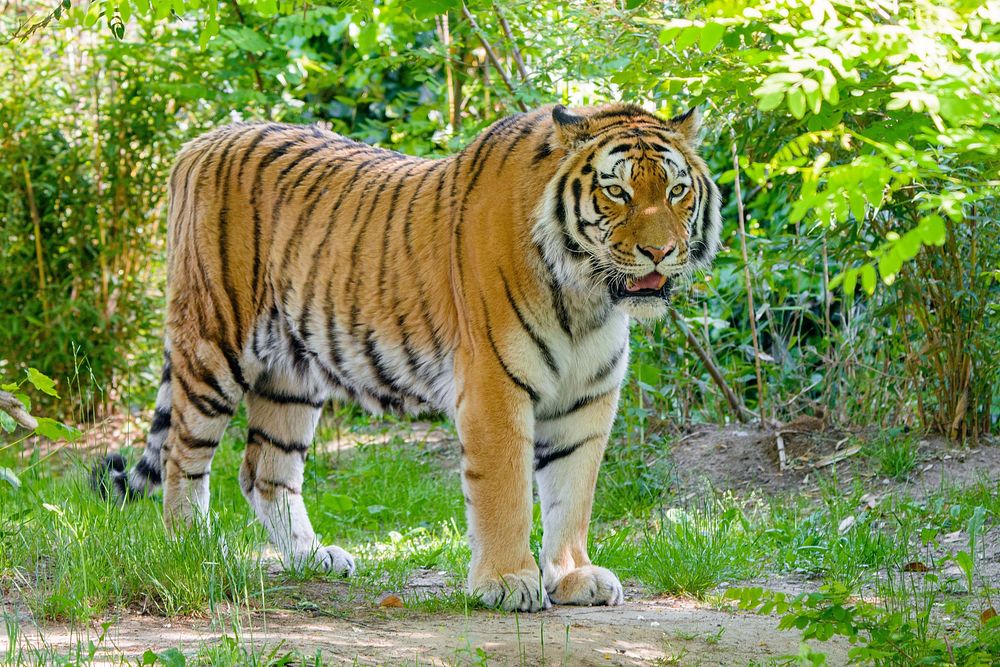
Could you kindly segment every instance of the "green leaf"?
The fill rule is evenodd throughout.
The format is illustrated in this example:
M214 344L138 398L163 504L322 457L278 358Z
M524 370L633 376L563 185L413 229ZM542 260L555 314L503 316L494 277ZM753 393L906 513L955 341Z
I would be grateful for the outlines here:
M797 87L789 90L787 94L788 109L796 119L800 119L804 117L806 106L806 100L804 92L801 88Z
M884 282L890 283L901 268L902 264L902 259L896 251L895 247L891 247L880 256L878 263L879 272Z
M701 30L698 27L692 26L682 30L675 40L675 48L679 50L683 50L693 45L699 39Z
M903 261L908 261L914 258L919 253L921 246L921 239L918 231L914 229L907 232L896 242L896 248Z
M37 427L34 433L54 441L65 440L71 442L76 440L82 435L81 431L75 428L56 421L50 418L39 418Z
M257 53L264 52L270 49L271 45L269 41L263 36L257 32L245 26L240 26L233 28L227 28L222 33L233 42L240 50L244 51Z
M0 409L0 427L2 427L5 432L12 433L17 428L17 424L11 416Z
M38 390L48 395L59 398L59 394L55 390L55 386L54 381L44 374L34 368L29 368L26 372L30 383Z
M761 111L769 111L775 109L780 106L784 98L784 92L773 92L761 96L758 102L758 109Z
M861 284L866 293L870 296L874 294L877 279L875 268L870 264L865 264L860 269Z
M0 467L0 479L8 483L15 489L19 489L21 485L20 479L12 469L8 467Z
M844 294L849 297L854 295L858 274L858 270L854 268L849 268L844 272L843 287Z
M699 47L702 52L706 53L712 50L720 43L725 33L725 27L721 24L713 22L707 22L702 30L699 41Z
M832 104L836 104L837 90L837 83L836 78L832 71L828 68L823 68L820 82L820 88L823 98Z
M922 219L918 227L918 231L922 240L925 244L941 246L945 243L947 232L943 218L935 213Z
M848 190L847 194L851 212L856 221L860 223L864 221L867 208L863 194L857 189L852 188Z
M170 648L165 651L155 654L157 662L165 667L186 667L186 656L176 648Z
M809 107L814 114L818 114L821 110L822 104L822 97L819 88L819 83L813 79L804 79L802 82L802 87Z

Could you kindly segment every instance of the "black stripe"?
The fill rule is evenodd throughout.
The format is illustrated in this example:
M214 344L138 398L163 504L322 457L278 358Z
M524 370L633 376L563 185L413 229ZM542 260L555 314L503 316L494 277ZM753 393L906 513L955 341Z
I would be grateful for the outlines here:
M602 434L593 434L564 448L556 449L554 444L542 441L535 443L535 472L540 471L552 463L568 456L574 453L586 444L598 438L604 437Z
M189 357L185 355L181 355L182 359L187 362L189 369L197 380L209 387L220 397L226 402L230 403L234 402L231 398L224 390L213 373L197 356Z
M219 441L194 437L188 434L177 433L177 438L180 443L191 449L214 449L219 445Z
M563 418L579 410L592 404L597 401L605 398L613 393L616 390L613 388L603 393L594 395L587 395L580 398L568 408L556 412L539 414L537 419L541 421L551 421Z
M195 393L187 382L182 376L178 376L177 379L183 391L190 401L193 407L205 416L211 418L215 418L221 416L232 416L235 412L234 408L219 401L212 397Z
M248 431L248 436L247 440L248 444L255 444L262 445L267 444L275 447L285 453L297 453L302 454L307 452L309 448L309 444L293 442L288 442L278 439L261 429L252 426Z
M229 223L229 192L232 179L232 171L233 163L236 159L236 155L227 160L228 154L233 145L240 139L245 137L245 131L234 132L234 139L226 145L216 170L216 189L221 188L221 205L219 209L217 225L219 258L221 269L223 290L229 300L235 328L233 339L238 347L242 346L243 338L243 330L242 317L237 293L232 283L232 277L229 267L228 227ZM223 176L223 166L225 162L225 175ZM245 152L239 151L243 155L245 160ZM227 335L222 339L229 339ZM220 325L223 323L220 317Z
M532 158L532 165L535 166L550 156L553 152L553 151L549 144L549 138L547 135L540 144L536 147L535 152Z
M284 405L303 405L318 409L324 407L325 401L317 400L302 396L298 396L286 393L282 391L269 389L257 385L252 391L253 395L272 403Z
M528 118L529 122L524 123L520 131L506 148L504 151L497 169L497 173L500 173L509 157L513 154L518 145L534 131L537 126L537 117Z
M613 357L600 368L587 381L587 385L595 384L604 378L616 368L620 362L627 348L628 341L626 340Z
M171 415L169 410L164 410L156 407L149 434L153 435L169 428L171 423Z
M539 397L537 391L532 388L529 384L514 374L510 369L501 355L497 347L490 324L487 316L486 327L486 331L489 344L499 364L513 384L527 393L532 402L537 402ZM486 305L484 300L483 305L485 310Z
M500 274L507 299L517 318L523 328L538 349L545 363L554 374L559 375L558 368L553 355L550 349L546 343L534 330L526 320L515 300L510 288L509 283L502 269L500 269Z
M534 244L537 251L549 275L548 286L560 326L570 339L573 340L573 335L570 317L556 276L554 267L550 264L541 247L536 244Z
M137 463L134 470L134 474L144 478L150 483L154 485L159 485L162 481L160 471L152 465L143 457Z

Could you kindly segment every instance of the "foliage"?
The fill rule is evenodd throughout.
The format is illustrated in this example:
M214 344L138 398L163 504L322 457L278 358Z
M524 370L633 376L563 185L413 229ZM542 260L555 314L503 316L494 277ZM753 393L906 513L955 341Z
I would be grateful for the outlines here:
M856 598L846 586L829 584L817 592L803 593L793 596L780 592L766 591L760 588L736 588L726 591L725 597L738 603L739 608L767 615L774 613L781 615L780 629L800 629L803 640L827 641L835 636L845 637L853 645L848 654L852 664L893 665L956 665L967 667L991 665L1000 648L1000 620L993 617L949 639L930 631L930 600L925 592L912 589L915 600L908 600L913 606L886 609ZM811 664L825 664L825 656L818 652L810 652ZM929 574L921 578L935 583L937 575ZM903 582L903 595L909 593Z

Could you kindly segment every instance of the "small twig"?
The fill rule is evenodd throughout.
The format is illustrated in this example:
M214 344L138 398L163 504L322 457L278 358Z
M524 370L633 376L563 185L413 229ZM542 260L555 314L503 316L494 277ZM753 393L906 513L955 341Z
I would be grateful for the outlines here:
M509 76L504 69L498 59L492 47L465 4L463 3L462 7L463 15L469 23L474 33L475 32L487 55L491 63L496 70L510 92L516 97L516 90ZM514 99L517 106L524 112L528 111L527 105L519 99Z
M758 411L762 422L767 421L766 398L766 391L762 375L760 356L760 349L757 331L756 314L753 298L753 293L746 241L745 216L741 192L739 158L734 137L732 148L733 162L735 175L734 186L734 192L737 204L738 224L745 280L747 292L747 299L754 356L756 379L758 390Z
M529 76L509 25L499 5L494 2L493 7L511 49L511 53L519 71L522 81L527 81Z
M713 380L722 392L739 422L749 422L754 416L752 412L748 410L726 381L722 372L712 358L710 352L703 347L682 318L674 314L673 319L676 325L684 335L689 345L704 364Z
M787 468L787 462L785 446L782 435L779 431L775 436L779 462L779 470L784 472Z
M35 430L38 426L37 420L26 410L21 402L11 393L4 391L0 391L0 409L8 414L21 426L29 430Z

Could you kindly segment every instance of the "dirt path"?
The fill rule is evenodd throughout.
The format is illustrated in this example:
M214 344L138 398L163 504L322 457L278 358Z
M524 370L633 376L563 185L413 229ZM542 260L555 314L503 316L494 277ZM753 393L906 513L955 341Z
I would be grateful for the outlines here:
M467 614L418 612L407 609L369 609L353 614L351 618L334 618L283 611L244 617L240 621L240 640L271 649L281 643L310 657L320 650L329 664L398 665L561 665L584 666L609 665L746 665L751 661L766 663L770 658L798 653L798 633L777 631L777 619L713 609L685 599L655 599L632 602L614 609L557 607L536 615L516 615L476 610ZM205 642L216 642L233 631L210 621L186 619L168 621L153 617L125 616L110 628L101 652L108 657L126 655L134 660L150 648L158 652L175 646L186 653L195 653ZM101 635L100 625L71 632L65 625L40 628L46 645L62 653ZM830 641L822 646L830 665L845 664L846 643ZM38 631L25 628L23 639L37 645Z

